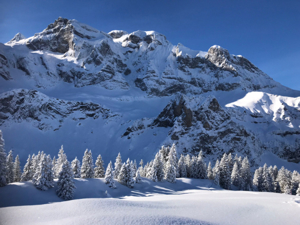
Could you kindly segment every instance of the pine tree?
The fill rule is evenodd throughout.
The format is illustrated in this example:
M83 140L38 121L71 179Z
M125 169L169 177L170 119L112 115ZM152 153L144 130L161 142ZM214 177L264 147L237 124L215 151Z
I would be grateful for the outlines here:
M291 189L292 195L296 195L297 190L300 183L300 176L298 172L294 170L292 174L291 187Z
M166 180L171 183L175 183L176 182L177 166L177 155L175 145L173 144L171 148L169 153L168 160L165 167L165 180Z
M75 158L71 163L72 170L74 175L74 178L80 178L81 176L81 171L80 162L77 158L76 156Z
M233 170L234 164L234 160L232 159L232 155L233 154L229 153L227 159L228 157L228 164L230 173L231 175Z
M2 135L2 131L0 129L0 187L2 187L6 185L7 184L6 181L6 167L7 169L6 162L6 153L4 147L4 140Z
M86 150L83 157L82 161L81 172L81 178L94 178L94 172L93 161L91 149L89 152L87 148Z
M240 188L240 172L238 167L238 163L236 162L235 161L231 175L231 185L233 185L239 188Z
M45 156L45 154L43 154L42 153L41 158L32 180L37 189L44 190L44 191L49 189L53 187L53 183L52 166L52 162L50 157ZM49 158L50 160L46 159ZM51 161L51 165L50 163Z
M21 176L21 181L24 182L22 181L27 181L31 180L33 175L32 174L31 167L32 165L31 156L29 155L26 163L23 169L23 172Z
M135 183L140 183L141 182L141 178L139 170L137 170L135 178Z
M274 188L272 178L267 167L267 164L265 164L263 168L263 176L262 174L263 180L263 191L269 192L273 192L274 190Z
M209 180L213 180L214 179L213 172L211 165L211 162L209 162L207 170L207 177Z
M15 159L14 166L13 165L13 170L14 182L20 182L21 178L21 171L19 158L18 154Z
M115 188L116 188L114 180L114 176L113 171L112 163L111 160L107 167L105 175L105 183L108 184L109 187L114 189Z
M8 184L14 182L13 169L14 164L13 163L13 154L11 149L6 159L6 183Z
M206 177L207 170L206 165L203 158L203 154L202 150L200 151L195 164L195 173L194 177L196 178L205 179Z
M214 182L216 185L220 185L220 168L219 161L218 158L213 169Z
M150 180L151 178L154 182L161 181L162 181L164 177L164 169L163 160L161 158L161 154L158 152L156 155L152 165L152 167L150 171Z
M263 169L264 168L260 167L259 168L255 170L253 181L253 185L255 190L257 191L261 191L259 192L263 191Z
M139 164L141 168L142 167L143 169L144 165L143 159L142 158Z
M120 170L121 170L122 164L121 154L119 152L115 162L114 167L114 177L118 178Z
M136 160L134 160L133 165L134 178L136 176L137 168L138 170Z
M145 174L146 172L146 177L150 179L151 179L152 173L153 160L151 160L146 169Z
M230 189L231 183L231 176L228 162L228 158L226 153L225 152L220 162L219 168L220 166L220 186L225 189Z
M126 162L126 167L127 179L126 184L129 188L133 188L135 183L134 178L132 165L129 158L128 159Z
M67 161L67 157L65 153L64 154L63 145L61 145L61 148L59 150L58 157L56 161L56 163L54 168L55 174L54 174L56 179L57 177L58 179L58 176L60 172L60 169L63 167L61 167L64 162Z
M191 159L189 154L185 156L185 163L186 167L187 177L190 178L191 176L191 168L190 167L191 163Z
M252 177L250 169L250 165L247 157L245 157L242 162L241 171L240 169L241 179L241 190L250 190L252 186Z
M299 183L298 188L296 192L296 195L299 196L300 196L300 185Z
M30 180L32 180L35 173L37 169L39 161L38 160L37 155L33 154L32 153L31 162L31 166L30 168L31 172L30 176L31 174Z
M57 188L56 192L58 196L59 197L65 200L69 200L73 199L74 194L76 189L74 181L73 172L69 162L66 159L61 166L60 172L58 177Z
M49 183L49 184L48 188L52 188L54 185L54 171L52 161L50 154L46 156L47 168L47 175L46 177Z
M123 163L120 170L118 174L119 174L118 177L118 182L124 185L128 184L127 183L127 176L126 165L127 164Z
M289 190L291 190L290 185L291 187L291 179L290 172L283 167L278 171L277 179L276 180L279 184L281 192L285 192L284 193Z
M191 178L196 178L198 177L198 173L199 171L197 169L197 157L193 156L192 157L190 161L189 167L190 175Z
M104 178L105 174L104 163L100 154L97 158L97 159L95 163L96 166L94 171L95 175L95 178Z
M278 169L276 165L273 167L273 173L274 179L272 180L276 181L278 174Z
M178 167L179 177L187 177L187 173L186 169L185 158L182 154L178 162Z

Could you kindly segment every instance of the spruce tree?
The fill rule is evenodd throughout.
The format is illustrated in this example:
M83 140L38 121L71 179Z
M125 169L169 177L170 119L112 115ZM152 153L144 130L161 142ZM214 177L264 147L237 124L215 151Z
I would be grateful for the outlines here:
M175 183L176 182L177 166L177 155L175 145L173 144L171 148L169 153L168 160L165 167L165 180L166 180L171 183Z
M50 157L49 156L50 160L46 159L49 158L44 154L42 154L41 157L40 161L34 175L32 180L34 185L36 186L36 188L44 191L49 189L53 187L53 183L52 166L52 162ZM51 161L51 166L50 164Z
M234 168L234 163L235 163L232 157L232 155L233 154L229 153L227 159L228 157L228 163L230 174L232 174L233 166Z
M80 162L77 158L76 156L75 159L71 162L71 166L74 176L74 178L79 178L81 177L81 173Z
M122 165L122 162L121 155L119 152L115 162L114 167L114 177L117 178L119 177L119 173L121 169Z
M30 165L31 175L30 180L32 180L35 173L37 169L39 161L38 160L36 155L34 154L32 154L31 161L31 167Z
M135 159L133 163L133 167L134 177L136 176L137 169L138 170L136 161Z
M14 182L20 182L21 180L21 171L19 158L18 154L15 159L14 166L13 165L13 170Z
M57 177L58 179L58 176L60 172L60 169L63 167L61 167L64 162L67 161L67 157L65 153L64 154L63 145L61 145L61 148L59 150L58 157L56 161L56 163L54 168L55 174L54 174L56 179Z
M61 166L60 172L58 178L56 194L61 198L65 200L69 200L73 199L74 194L76 189L74 181L73 172L69 162L66 159Z
M89 152L87 148L86 150L83 157L82 161L81 172L81 178L94 178L94 172L93 161L91 149Z
M178 167L179 177L187 177L187 173L186 169L185 158L183 155L181 155L179 160L178 163Z
M259 191L261 191L259 192L263 191L263 169L262 167L258 167L260 168L256 169L254 174L253 181L254 190Z
M247 157L245 157L242 162L241 171L240 169L241 179L241 189L244 190L250 190L252 186L252 177L250 169L250 165Z
M218 158L213 169L214 182L216 185L220 185L220 168L219 161Z
M6 153L4 147L4 140L2 135L2 131L0 129L0 187L2 187L6 185L7 184L6 179L6 167L7 169L6 162L6 156L7 158Z
M132 166L133 167L131 163L129 157L128 160L126 162L126 167L127 179L126 184L129 188L133 188L134 186L135 181L134 180L133 170Z
M123 163L120 170L118 174L118 178L117 178L119 183L124 184L122 185L127 185L127 174L126 165L127 164Z
M105 174L105 183L108 184L109 187L114 189L115 188L116 188L114 180L114 176L113 171L112 163L111 160L107 167Z
M96 163L95 161L95 166L96 166L94 171L95 175L95 178L104 178L105 174L104 163L100 154L97 158Z
M265 164L263 168L263 186L262 184L263 188L263 191L269 192L273 192L274 190L274 188L272 178L270 172L269 174L269 169L267 168L267 164Z
M29 155L26 163L23 169L23 172L21 176L21 181L24 182L22 181L27 181L31 180L33 175L32 174L31 167L32 165L31 156Z
M291 177L290 172L283 167L278 171L277 179L276 180L279 184L281 192L287 193L285 192L290 192L291 190L290 185L291 187Z
M136 173L135 179L135 183L140 183L141 182L141 178L139 170L139 168Z
M187 177L190 178L191 176L191 168L190 167L191 163L191 159L189 154L188 153L185 157L185 163L186 167Z
M237 187L238 188L240 188L240 172L238 167L238 163L236 162L235 162L232 170L231 177L231 185L233 185Z
M164 168L163 161L161 157L161 154L158 152L156 155L152 165L152 170L151 168L150 175L151 179L155 182L158 181L162 181L164 178Z
M203 158L203 154L202 150L201 150L198 155L195 165L195 173L194 177L196 178L205 179L207 174L206 175L207 171L206 165Z
M228 158L227 154L225 152L220 162L220 166L219 164L220 170L220 186L225 189L230 189L231 185L231 176L229 167Z
M6 163L6 183L8 184L14 182L13 168L14 166L13 159L13 155L12 150L10 150L8 156L7 154Z
M291 185L291 189L292 195L296 195L297 190L300 183L300 176L298 172L294 170L292 174Z
M214 179L213 172L211 165L211 162L209 162L207 170L207 177L209 180L213 180Z
M296 195L299 196L300 196L300 185L299 183L298 188L296 192Z

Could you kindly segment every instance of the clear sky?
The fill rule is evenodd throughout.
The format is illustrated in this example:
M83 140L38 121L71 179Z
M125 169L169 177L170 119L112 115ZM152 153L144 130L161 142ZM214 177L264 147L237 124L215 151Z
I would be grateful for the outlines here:
M70 1L56 0L0 0L0 42L8 42L18 31L28 37L46 28L48 24L53 23L59 16L70 19L75 19L105 32L117 29L121 29L130 32L137 30L154 30L164 34L171 43L175 44L180 43L192 49L206 51L213 45L217 44L229 50L230 54L242 55L248 59L275 80L291 88L300 90L300 0L165 0L88 0L80 1L74 0Z

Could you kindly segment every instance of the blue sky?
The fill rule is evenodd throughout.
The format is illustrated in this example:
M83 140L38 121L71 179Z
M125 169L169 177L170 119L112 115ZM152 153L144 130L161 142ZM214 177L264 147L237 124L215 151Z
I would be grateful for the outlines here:
M217 44L229 50L230 54L242 55L247 58L257 66L277 81L291 88L300 90L300 0L250 0L146 0L87 0L83 1L43 0L15 0L11 1L0 0L0 42L7 42L19 31L27 37L33 36L34 34L43 30L59 16L80 21L105 32L117 29L121 29L130 32L137 30L154 30L164 34L171 43L175 44L180 43L192 49L206 51L213 45Z

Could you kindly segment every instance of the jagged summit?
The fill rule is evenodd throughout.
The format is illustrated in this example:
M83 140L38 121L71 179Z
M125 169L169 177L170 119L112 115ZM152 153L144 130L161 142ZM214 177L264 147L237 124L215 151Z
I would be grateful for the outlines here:
M21 40L26 39L26 38L23 34L19 33L18 33L8 42L6 43L9 44L13 44L11 43L17 42Z

